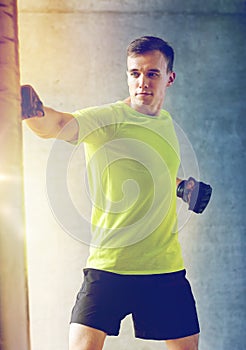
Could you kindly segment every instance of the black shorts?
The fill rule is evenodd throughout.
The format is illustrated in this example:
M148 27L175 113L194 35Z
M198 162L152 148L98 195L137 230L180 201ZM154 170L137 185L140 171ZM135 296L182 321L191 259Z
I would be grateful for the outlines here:
M84 269L84 281L77 297L76 303L72 311L71 322L86 325L103 331L109 335L119 335L121 320L131 313L133 319L135 334L137 338L157 340L162 340L175 339L199 333L199 324L194 300L189 282L185 277L186 270L172 273L152 275L122 275L94 269Z

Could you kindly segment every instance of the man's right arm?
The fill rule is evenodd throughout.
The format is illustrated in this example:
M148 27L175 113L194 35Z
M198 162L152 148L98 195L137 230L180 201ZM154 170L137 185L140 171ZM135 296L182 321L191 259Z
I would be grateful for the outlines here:
M76 118L74 118L72 114L57 111L49 107L43 107L44 112L44 116L38 115L24 120L28 126L34 133L43 138L55 138L60 139L66 141L76 141L78 138L79 127Z
M69 113L60 112L48 107L44 107L43 104L35 90L29 85L25 85L21 87L21 97L22 117L25 121L29 127L34 133L43 138L55 138L70 142L78 140L79 126L77 120Z

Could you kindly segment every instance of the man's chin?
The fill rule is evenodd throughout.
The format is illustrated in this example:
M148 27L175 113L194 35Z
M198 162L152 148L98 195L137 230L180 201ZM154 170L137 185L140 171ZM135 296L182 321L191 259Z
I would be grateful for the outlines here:
M139 95L135 97L133 101L134 104L135 102L135 104L140 106L141 105L150 105L151 103L151 99L149 97L151 96L141 96L143 95L139 96Z

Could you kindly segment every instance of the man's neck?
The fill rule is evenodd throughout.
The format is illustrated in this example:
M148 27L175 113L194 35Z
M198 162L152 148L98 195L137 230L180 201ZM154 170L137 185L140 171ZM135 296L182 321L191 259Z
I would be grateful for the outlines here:
M161 108L156 108L155 110L150 107L152 106L144 105L138 105L131 102L131 98L129 97L123 101L123 102L136 111L142 114L148 115L154 117L154 116L158 116L160 114Z

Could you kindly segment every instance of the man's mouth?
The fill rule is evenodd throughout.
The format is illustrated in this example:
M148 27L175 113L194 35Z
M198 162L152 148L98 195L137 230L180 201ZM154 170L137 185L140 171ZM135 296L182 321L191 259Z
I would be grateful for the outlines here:
M136 92L136 94L134 95L139 96L151 96L152 94L152 92L142 91L140 92Z

